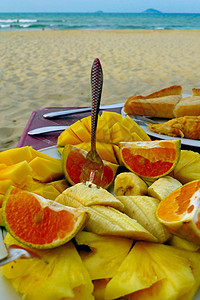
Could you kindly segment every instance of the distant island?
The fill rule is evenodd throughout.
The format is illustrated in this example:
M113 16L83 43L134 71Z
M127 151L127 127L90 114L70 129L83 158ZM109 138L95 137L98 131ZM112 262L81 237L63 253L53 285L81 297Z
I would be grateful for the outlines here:
M142 13L151 14L162 14L162 12L161 11L150 8L151 9L148 9L142 12Z
M99 14L103 14L104 12L101 10L99 10L93 13Z

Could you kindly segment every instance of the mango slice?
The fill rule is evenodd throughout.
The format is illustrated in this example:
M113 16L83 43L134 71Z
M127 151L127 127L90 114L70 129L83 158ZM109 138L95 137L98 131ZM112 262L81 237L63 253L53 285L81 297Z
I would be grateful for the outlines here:
M80 143L81 143L81 141L78 137L72 130L71 128L68 128L62 132L59 136L57 142L58 146L63 146L67 144L71 144L74 145Z
M24 160L26 160L28 163L32 158L31 147L27 146L25 146L25 147L9 149L2 152L0 152L0 163L7 164L5 165L10 165L18 163Z
M41 182L49 182L60 178L65 175L64 174L62 169L61 162L59 159L50 160L39 157L35 157L29 164L33 171L32 174L33 178Z
M72 130L78 137L81 141L89 141L91 140L91 136L90 133L84 126L79 119L77 122L76 122L69 126Z
M16 184L19 186L21 184L25 181L26 177L32 173L32 170L30 166L26 160L25 160L15 164L11 165L1 170L0 175L0 180L5 179L11 179Z

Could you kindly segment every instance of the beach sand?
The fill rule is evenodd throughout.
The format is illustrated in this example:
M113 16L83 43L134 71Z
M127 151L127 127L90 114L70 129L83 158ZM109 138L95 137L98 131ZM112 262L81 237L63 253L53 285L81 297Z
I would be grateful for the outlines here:
M191 31L6 31L0 31L0 115L0 150L16 147L32 111L43 107L58 106L87 106L91 105L90 75L92 63L95 57L99 58L103 67L104 80L101 104L123 103L129 96L140 94L144 95L172 85L182 85L184 94L191 94L194 87L200 88L200 63L199 56L200 42L198 29Z

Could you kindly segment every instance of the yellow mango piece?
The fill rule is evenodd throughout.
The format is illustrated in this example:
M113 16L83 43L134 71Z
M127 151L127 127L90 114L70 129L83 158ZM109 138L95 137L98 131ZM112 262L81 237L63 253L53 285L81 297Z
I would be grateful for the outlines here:
M34 180L32 176L30 175L28 175L26 179L26 182L24 184L23 189L31 192L35 190L36 189L41 188L39 187L43 186L44 183L37 181L39 180Z
M60 178L65 175L64 174L62 169L61 160L59 159L50 160L39 157L37 157L33 159L29 164L33 171L32 172L32 178L42 182L49 182Z
M116 122L117 122L121 123L123 119L122 115L118 113L115 112L103 111L101 117L101 119L105 121L105 123L107 123L110 129Z
M98 153L102 159L108 161L112 163L118 164L117 160L116 159L114 151L113 146L114 145L106 143L102 143L98 141L96 143L96 148ZM76 146L84 150L89 151L90 151L91 147L91 143L89 142L84 142L86 143L77 144Z
M131 133L132 139L132 141L142 141L142 139L136 132L132 132L134 133Z
M75 144L81 143L81 141L76 134L75 134L71 128L69 128L65 129L58 137L57 144L59 146L64 146L68 144L77 145Z
M5 180L0 180L0 194L5 194L7 190L11 185L15 185L15 184L12 179L3 179Z
M33 191L33 192L42 196L47 199L53 200L57 199L55 198L60 195L60 192L52 185L50 184L52 183L48 183L46 184L42 184L44 185L34 190Z
M99 117L97 125L96 140L103 142L111 143L109 142L111 142L110 135L110 129L108 123L106 123L104 119L100 118Z
M2 206L4 196L4 194L0 194L0 209Z
M57 150L60 155L62 155L62 154L64 147L58 147Z
M66 179L60 179L62 180L52 181L51 184L53 186L61 193L67 188L69 187L69 184Z
M32 170L27 161L23 161L16 164L11 165L1 170L0 175L0 180L9 179L10 179L18 186L23 183L26 179L26 177L32 173Z
M6 150L2 152L0 152L0 163L7 164L5 165L10 165L18 163L25 160L28 162L32 159L31 147L27 146L24 147L16 148Z
M110 130L108 124L105 120L100 117L98 117L96 133L96 140L98 141L110 143ZM89 116L82 119L81 118L81 122L85 127L90 134L91 134L91 116Z
M126 128L125 126L121 125L121 123L117 122L111 127L110 132L110 134L112 143L117 144L120 142L124 141L125 142L132 141L132 137L130 133Z
M78 137L82 142L86 141L90 141L91 140L91 136L90 132L86 129L80 120L77 121L71 125L70 126L70 127L72 130Z
M0 163L0 170L5 168L6 166L7 168L7 165L3 163Z
M122 121L122 125L126 127L131 133L137 133L137 135L139 135L142 140L151 140L150 138L142 128L142 127L137 124L131 117L127 115Z
M113 143L113 147L115 155L117 159L119 165L124 165L122 158L121 159L120 149L118 145L114 145Z
M89 132L91 132L91 116L88 116L83 118L82 117L81 122L87 130Z

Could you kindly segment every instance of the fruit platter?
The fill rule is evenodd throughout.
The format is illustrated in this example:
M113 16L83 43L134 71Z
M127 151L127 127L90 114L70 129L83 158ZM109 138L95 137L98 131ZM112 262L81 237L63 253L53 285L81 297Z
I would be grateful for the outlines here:
M91 127L91 117L85 117L75 122L58 136L57 146L38 151L29 146L10 149L0 153L0 226L7 232L4 242L8 248L14 245L32 252L36 255L29 259L17 259L0 267L0 282L2 299L7 300L27 299L56 300L66 299L87 300L94 299L98 300L111 299L131 300L136 299L179 300L200 299L199 285L200 257L200 214L199 210L200 186L200 153L188 150L183 150L179 139L151 140L150 136L128 115L124 117L116 112L103 111L98 119L96 137L97 150L103 161L104 171L101 185L97 186L95 182L90 186L81 181L81 171L86 155L90 149Z

